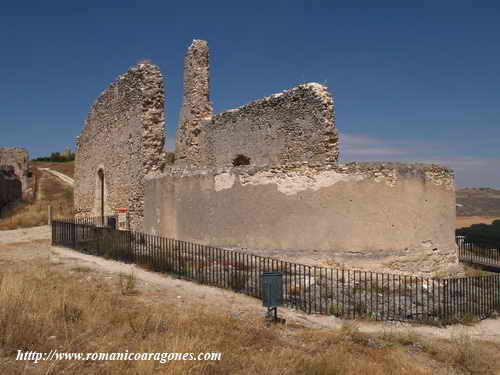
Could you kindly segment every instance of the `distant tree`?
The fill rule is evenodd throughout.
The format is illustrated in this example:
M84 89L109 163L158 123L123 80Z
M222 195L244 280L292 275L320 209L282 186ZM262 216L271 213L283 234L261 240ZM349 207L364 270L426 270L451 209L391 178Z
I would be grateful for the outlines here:
M33 161L46 162L63 162L74 161L75 159L75 154L72 152L68 152L63 155L62 155L58 152L53 152L47 157L41 157L33 159Z
M58 152L52 152L50 156L50 161L55 162L59 162L66 161L62 155Z

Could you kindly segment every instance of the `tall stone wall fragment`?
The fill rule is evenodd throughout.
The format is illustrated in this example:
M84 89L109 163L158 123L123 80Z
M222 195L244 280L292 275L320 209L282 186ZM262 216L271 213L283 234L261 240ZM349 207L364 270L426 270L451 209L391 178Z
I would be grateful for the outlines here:
M183 99L176 139L176 163L195 166L206 165L207 161L207 152L202 143L204 140L202 124L202 120L210 119L212 115L212 105L209 99L209 51L207 42L202 40L193 40L185 58L184 67L184 84Z
M104 215L114 215L118 209L128 209L131 229L140 230L142 226L144 197L144 178L148 175L154 176L161 173L165 162L163 149L165 141L164 128L164 90L162 74L157 66L142 62L114 81L106 91L102 93L90 110L84 129L77 139L75 166L75 208L77 217L85 217L100 216L104 210ZM104 203L100 196L103 189Z

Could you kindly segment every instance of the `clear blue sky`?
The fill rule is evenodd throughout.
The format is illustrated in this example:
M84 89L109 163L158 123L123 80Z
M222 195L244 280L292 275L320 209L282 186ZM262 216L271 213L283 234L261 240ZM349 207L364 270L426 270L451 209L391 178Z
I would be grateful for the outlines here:
M34 158L55 151L63 151L81 131L90 106L96 98L114 79L140 60L149 58L160 67L166 78L167 100L167 134L172 145L181 99L183 57L192 39L206 39L211 50L211 97L217 113L303 83L315 81L326 84L334 95L336 102L337 125L341 134L342 160L391 160L440 162L455 168L458 186L488 186L500 188L500 3L480 1L359 2L315 1L102 1L31 1L3 2L0 12L0 106L1 146L25 146ZM419 4L415 7L396 7L405 4ZM357 7L343 7L349 3Z

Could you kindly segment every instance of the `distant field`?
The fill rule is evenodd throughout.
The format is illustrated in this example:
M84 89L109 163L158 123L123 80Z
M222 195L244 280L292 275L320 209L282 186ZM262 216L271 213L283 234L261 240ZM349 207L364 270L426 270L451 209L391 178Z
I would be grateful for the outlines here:
M74 177L74 162L59 162L61 163L53 162L33 162L33 166L39 168L49 168L64 174L72 178Z
M461 228L468 227L474 224L478 224L482 223L486 224L490 224L495 220L500 220L500 216L457 216L456 221L456 227L457 229Z
M475 216L482 217L500 217L500 190L489 188L465 188L456 190L457 212L457 216L466 216L471 217Z

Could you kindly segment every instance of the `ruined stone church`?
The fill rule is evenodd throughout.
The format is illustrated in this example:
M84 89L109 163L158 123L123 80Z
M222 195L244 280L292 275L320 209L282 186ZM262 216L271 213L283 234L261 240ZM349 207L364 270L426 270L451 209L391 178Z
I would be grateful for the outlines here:
M339 163L339 135L336 128L334 101L327 88L317 83L307 83L215 115L209 96L209 50L206 41L194 40L185 56L183 101L176 139L175 163L167 164L164 148L165 96L163 77L158 67L149 63L138 64L114 81L92 106L81 135L77 139L75 177L75 206L78 217L90 217L127 212L130 229L198 243L238 248L328 253L337 263L353 268L385 270L413 274L432 274L446 270L457 263L454 235L455 201L453 173L447 168L435 165L390 163Z

